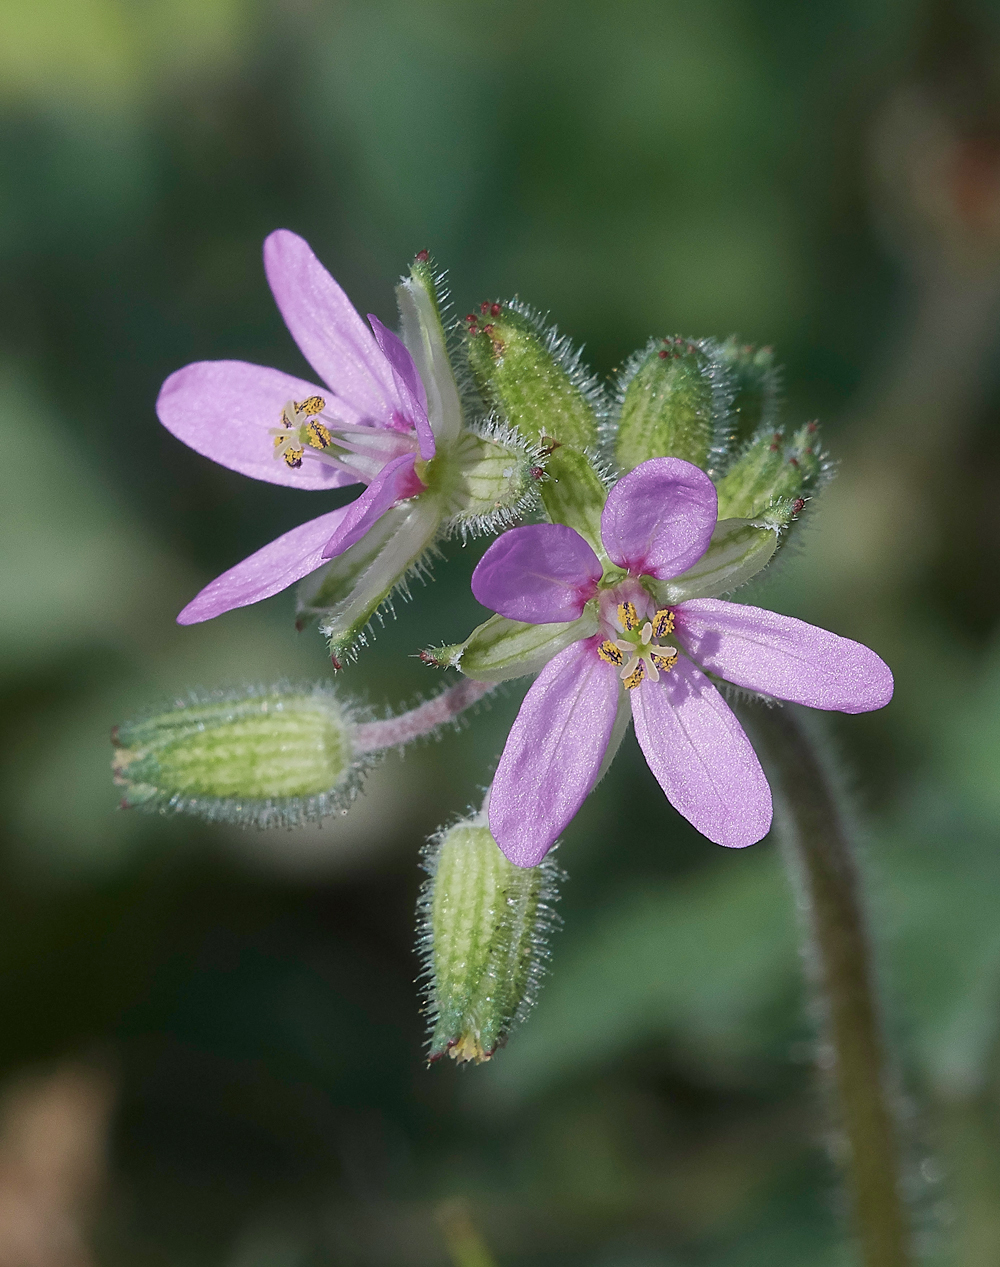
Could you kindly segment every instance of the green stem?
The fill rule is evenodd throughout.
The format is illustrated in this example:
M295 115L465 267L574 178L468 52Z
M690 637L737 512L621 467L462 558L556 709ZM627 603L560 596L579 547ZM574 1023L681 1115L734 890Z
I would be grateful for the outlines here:
M474 1225L467 1202L459 1197L442 1203L437 1209L436 1217L443 1234L448 1252L454 1267L496 1267L495 1261Z
M837 787L797 706L755 707L739 710L767 768L776 800L776 822L804 918L814 985L820 1002L846 1150L845 1164L864 1267L906 1267L911 1261L908 1224L901 1193L901 1171L895 1112L894 1072L888 1061L876 995L871 950L860 891L859 875Z

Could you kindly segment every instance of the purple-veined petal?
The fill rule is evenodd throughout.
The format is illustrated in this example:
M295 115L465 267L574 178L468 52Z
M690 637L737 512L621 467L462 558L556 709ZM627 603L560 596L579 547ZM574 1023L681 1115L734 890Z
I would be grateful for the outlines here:
M346 508L347 513L327 542L323 552L323 560L336 557L360 540L369 530L396 502L414 495L421 486L414 473L415 454L405 454L388 462L360 497Z
M305 489L330 489L360 482L357 475L334 467L306 448L301 467L292 468L275 456L274 437L268 431L282 425L282 409L289 400L301 401L324 390L305 381L273 369L239 361L209 361L190 364L170 375L162 386L156 406L159 419L170 432L195 451L232 470L268 482Z
M571 645L552 659L529 690L511 730L494 779L489 804L490 829L502 851L516 866L529 867L540 862L595 785L615 725L620 689L617 669L597 658L595 638Z
M394 412L402 409L393 372L371 332L341 289L301 237L287 230L276 230L264 242L264 262L267 279L283 319L306 359L329 388L331 413L342 421L389 425Z
M602 575L602 567L592 548L575 530L560 524L541 524L515 528L504 533L488 549L474 571L471 584L474 595L482 605L512 620L535 624L575 620L581 616L586 602L594 593Z
M436 443L433 431L428 420L426 392L413 358L400 338L387 328L372 314L368 314L368 319L380 348L393 371L399 396L405 405L401 422L412 423L418 435L421 459L430 460L435 455Z
M721 695L695 665L682 656L672 670L655 683L647 679L631 692L635 733L646 760L670 803L708 839L723 846L737 848L753 844L764 837L771 826L772 808L770 789L750 741Z
M676 609L677 634L700 665L730 682L778 698L821 709L857 713L878 709L888 704L893 692L893 677L887 665L868 647L797 619L755 607L718 600L705 599L686 602Z
M284 534L212 581L178 615L177 622L186 625L202 622L233 609L249 605L270 597L298 581L321 566L324 562L323 549L330 536L350 508L346 507L335 510L299 526Z
M601 518L602 539L611 559L634 576L647 575L666 581L689 568L706 552L716 525L718 500L714 483L700 468L678 458L664 457L645 461L617 482L609 493Z

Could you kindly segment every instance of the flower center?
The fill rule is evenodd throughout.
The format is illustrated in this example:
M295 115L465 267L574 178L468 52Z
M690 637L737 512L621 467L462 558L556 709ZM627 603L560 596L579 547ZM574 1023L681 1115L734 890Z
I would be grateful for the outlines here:
M661 643L674 629L674 613L668 608L657 609L650 619L642 621L634 602L627 600L617 605L613 632L620 633L618 638L606 638L597 649L601 659L621 669L620 676L627 689L634 689L646 677L656 683L661 673L667 673L676 665L678 656L676 648Z
M325 414L326 400L315 394L300 402L290 400L282 407L279 427L268 429L273 441L275 459L282 460L291 468L299 468L307 456L353 474L359 480L370 483L386 463L401 455L419 451L418 441L414 430L401 428L395 415L391 427L343 423Z

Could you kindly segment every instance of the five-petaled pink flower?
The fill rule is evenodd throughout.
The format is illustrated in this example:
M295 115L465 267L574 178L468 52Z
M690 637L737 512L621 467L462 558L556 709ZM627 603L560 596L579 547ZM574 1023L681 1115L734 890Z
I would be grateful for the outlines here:
M671 804L710 840L733 848L753 844L768 832L772 815L770 790L754 750L734 714L707 675L766 696L853 714L880 708L890 700L894 683L887 665L869 648L798 620L750 606L705 597L668 606L656 600L657 583L679 577L706 553L717 519L717 494L711 479L697 467L674 457L645 461L611 488L601 519L601 537L611 566L605 567L585 539L566 525L544 524L512 529L491 545L476 569L471 584L478 601L510 620L538 624L585 620L580 638L551 658L529 689L502 753L489 800L489 825L503 852L518 866L537 865L592 789L632 716L643 755Z
M299 236L279 229L264 242L264 262L268 282L289 331L325 386L319 386L271 368L238 361L198 362L173 373L164 383L157 402L158 417L173 434L207 458L254 478L316 492L364 482L368 489L347 507L330 511L284 534L209 584L179 613L178 622L189 625L271 596L343 554L379 526L371 553L350 570L354 589L341 596L360 622L423 552L438 532L444 508L422 478L439 446L455 442L462 424L456 392L451 408L433 384L430 412L426 385L403 341L369 314L370 332L343 292ZM412 510L387 522L387 512L405 502Z

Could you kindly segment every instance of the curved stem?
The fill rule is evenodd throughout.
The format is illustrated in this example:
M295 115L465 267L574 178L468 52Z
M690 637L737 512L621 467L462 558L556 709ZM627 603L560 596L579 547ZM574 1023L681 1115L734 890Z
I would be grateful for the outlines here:
M364 723L357 726L354 733L354 748L357 753L365 753L400 746L414 739L430 734L442 726L452 721L494 689L494 685L464 678L456 684L442 691L432 699L400 715L379 721Z
M847 1146L845 1162L864 1267L906 1267L911 1262L908 1225L902 1197L893 1069L888 1061L876 994L870 940L867 932L858 872L836 785L796 705L740 708L740 715L755 741L776 793L776 821L803 915L813 981L821 1008L842 1127Z

